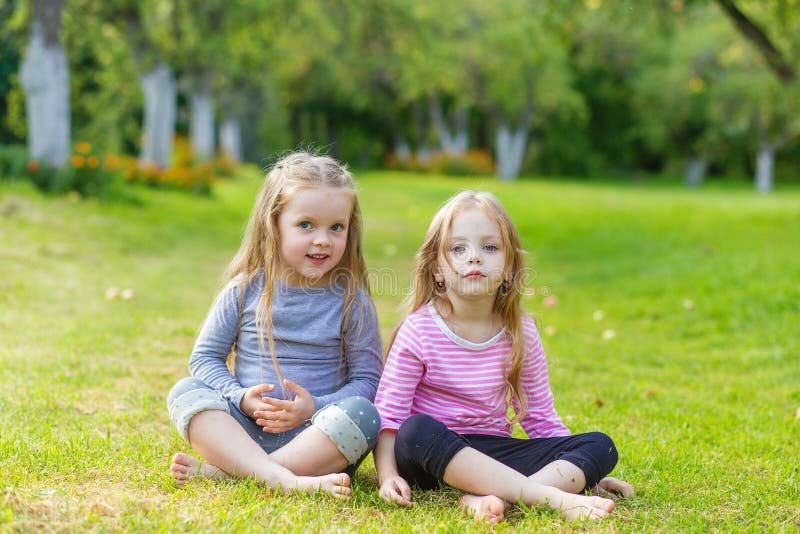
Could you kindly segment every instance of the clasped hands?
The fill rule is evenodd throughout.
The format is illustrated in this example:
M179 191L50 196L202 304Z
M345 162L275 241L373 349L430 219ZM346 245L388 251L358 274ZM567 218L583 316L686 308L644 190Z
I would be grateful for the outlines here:
M304 388L298 384L284 378L284 386L296 396L291 400L286 400L263 396L262 394L272 392L275 388L275 384L261 384L248 388L240 403L240 407L244 413L254 419L264 432L273 433L282 433L296 428L306 423L315 412L315 404L313 396Z

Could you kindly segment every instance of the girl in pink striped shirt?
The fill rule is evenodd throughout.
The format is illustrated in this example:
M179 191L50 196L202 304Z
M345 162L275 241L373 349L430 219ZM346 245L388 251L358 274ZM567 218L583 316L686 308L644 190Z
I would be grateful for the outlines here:
M589 488L596 494L631 496L634 488L619 480L606 476L617 463L617 450L609 437L599 432L571 435L554 409L543 348L534 323L522 312L523 256L518 233L505 209L492 194L467 191L452 197L435 216L415 261L410 314L395 332L375 402L383 421L375 456L382 498L404 506L411 506L411 486L429 490L444 483L467 492L459 504L477 518L493 523L502 520L507 501L551 507L570 519L599 519L610 513L616 504L611 499L583 494ZM519 423L530 439L511 438L512 425ZM509 403L513 406L513 417L508 419Z

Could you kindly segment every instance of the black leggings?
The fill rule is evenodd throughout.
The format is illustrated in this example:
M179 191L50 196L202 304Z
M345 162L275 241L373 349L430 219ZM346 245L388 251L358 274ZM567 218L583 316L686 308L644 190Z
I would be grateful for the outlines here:
M458 434L450 430L442 423L427 415L420 414L409 417L399 428L395 440L395 453L399 474L411 484L422 489L433 489L442 484L445 469L457 452L466 447L470 447L508 466L526 476L530 476L555 460L565 460L577 466L583 471L586 481L585 489L593 487L613 470L618 460L616 448L610 438L602 433L596 432L560 437L527 439L475 434Z

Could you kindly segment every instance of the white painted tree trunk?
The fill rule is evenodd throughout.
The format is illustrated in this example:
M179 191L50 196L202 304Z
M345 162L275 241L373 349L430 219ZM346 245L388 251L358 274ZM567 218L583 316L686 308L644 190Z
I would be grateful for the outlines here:
M140 81L144 95L144 115L142 152L140 156L140 164L144 165L153 164L161 168L169 166L172 154L176 115L177 86L169 66L162 62L143 76Z
M417 150L416 158L419 163L424 165L429 163L431 161L433 154L431 149L425 144L421 144Z
M20 84L25 93L28 134L28 149L30 158L41 160L55 167L62 167L66 163L70 153L70 113L68 64L64 49L59 42L47 42L43 26L40 21L33 19L31 27L31 33L26 54L20 69Z
M210 84L206 83L200 83L197 88L192 88L190 96L191 117L190 122L190 134L191 144L194 154L201 159L210 159L214 157L215 146L214 141L214 114L212 94Z
M432 98L430 104L430 112L431 120L440 143L441 150L447 155L456 157L463 156L466 152L468 148L468 113L465 108L461 108L455 111L454 124L452 130L437 98Z
M527 126L521 126L512 131L510 127L504 122L500 122L497 129L496 136L496 148L497 174L500 179L509 181L518 178L526 148L528 135L529 131Z
M706 157L698 155L689 157L686 164L685 177L686 185L690 187L699 187L703 182L707 167L708 161Z
M395 143L395 151L394 149L395 156L399 162L404 163L410 162L411 158L411 149L408 140L404 137L398 136Z
M758 154L755 181L755 186L757 191L765 194L771 192L773 188L773 175L775 152L775 145L769 141L763 140L760 145Z
M227 115L222 122L220 126L219 137L221 152L236 163L241 162L243 157L242 138L242 131L241 124L238 118L231 115Z

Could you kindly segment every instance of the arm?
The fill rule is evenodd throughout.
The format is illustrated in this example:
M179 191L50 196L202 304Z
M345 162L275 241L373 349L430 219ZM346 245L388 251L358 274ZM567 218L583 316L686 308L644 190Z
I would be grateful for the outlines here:
M379 495L383 499L404 506L412 506L411 491L408 482L399 475L394 449L397 430L410 414L417 388L425 372L425 366L418 354L421 354L420 337L408 319L401 327L390 350L375 400L375 404L381 416L381 431L374 452L375 463L380 485Z
M408 507L412 505L410 485L398 474L394 451L396 431L386 429L381 432L373 453L380 486L379 496L384 500Z
M569 436L571 432L563 423L554 406L554 399L549 382L549 376L546 359L539 335L533 322L529 318L523 317L523 327L525 336L526 352L522 381L524 394L528 397L528 411L520 423L529 438L540 437Z
M224 397L239 405L246 391L237 378L230 373L226 365L227 357L235 340L237 339L240 326L239 321L239 288L231 282L219 295L213 305L197 337L189 362L189 366L191 374L222 393Z

